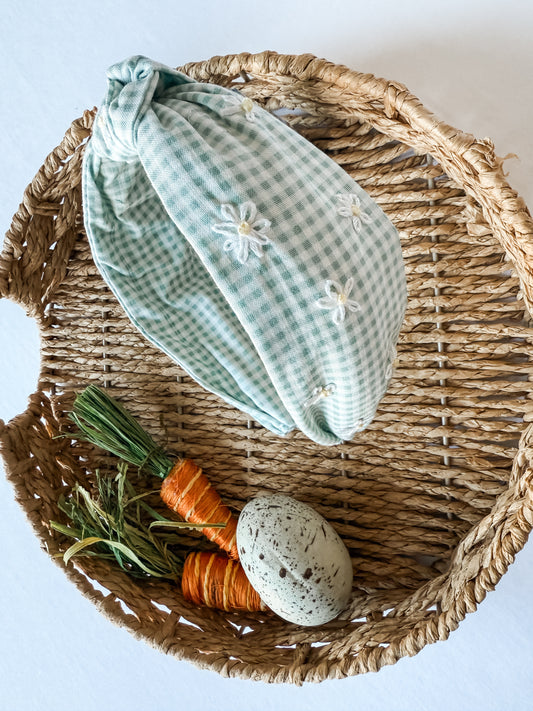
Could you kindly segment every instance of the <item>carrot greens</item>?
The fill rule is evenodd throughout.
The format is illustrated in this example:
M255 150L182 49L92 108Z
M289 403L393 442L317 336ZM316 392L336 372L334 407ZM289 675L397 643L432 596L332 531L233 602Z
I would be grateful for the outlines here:
M89 385L76 398L74 409L70 416L78 428L80 438L90 442L132 464L162 478L168 474L174 464L163 450L120 403L95 385Z
M91 555L106 559L115 559L121 568L135 577L153 576L177 580L181 575L184 559L172 551L172 546L179 543L179 536L175 532L154 534L151 530L155 524L163 524L166 530L184 528L202 528L201 524L167 520L146 503L144 498L155 492L137 493L127 477L128 463L119 462L116 476L104 476L96 471L96 485L98 494L95 498L77 482L68 497L61 497L58 503L60 509L70 520L69 526L52 520L51 525L54 530L78 540L63 553L65 564L76 555Z

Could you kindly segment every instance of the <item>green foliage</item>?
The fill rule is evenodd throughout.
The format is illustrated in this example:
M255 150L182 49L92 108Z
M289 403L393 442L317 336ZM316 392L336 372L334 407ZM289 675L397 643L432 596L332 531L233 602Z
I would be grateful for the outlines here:
M105 450L113 453L122 459L163 479L174 465L163 450L120 403L95 385L89 385L76 397L70 417L79 429L79 438L90 442Z
M181 574L184 559L172 552L172 546L180 541L175 531L155 534L151 531L155 524L164 523L166 528L196 528L193 524L169 521L160 515L143 500L153 492L137 494L127 476L127 463L119 462L117 476L102 476L96 471L98 496L94 499L87 490L78 483L74 486L70 495L59 500L59 509L71 519L69 527L51 520L51 528L77 540L63 555L66 564L74 556L91 555L106 559L115 559L121 568L134 577L154 576L176 580Z

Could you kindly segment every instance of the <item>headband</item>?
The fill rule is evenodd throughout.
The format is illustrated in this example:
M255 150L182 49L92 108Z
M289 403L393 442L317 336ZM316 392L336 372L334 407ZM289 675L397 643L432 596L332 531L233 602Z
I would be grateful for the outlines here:
M396 344L406 308L406 280L398 233L383 211L341 167L283 121L236 90L194 80L188 76L140 55L111 66L107 72L107 89L84 154L82 172L84 222L95 264L134 325L201 385L275 433L283 436L296 427L319 444L332 445L347 440L370 423L391 376Z

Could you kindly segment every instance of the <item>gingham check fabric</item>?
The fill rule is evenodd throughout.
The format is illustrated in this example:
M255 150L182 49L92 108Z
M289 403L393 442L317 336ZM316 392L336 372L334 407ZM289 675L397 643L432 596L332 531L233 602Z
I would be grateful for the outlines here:
M406 307L405 274L398 233L380 208L342 168L276 116L236 91L209 83L197 83L186 75L138 55L108 68L108 88L84 155L82 175L84 222L96 265L135 326L204 387L280 436L296 428L321 445L344 442L370 423L391 377L396 343Z

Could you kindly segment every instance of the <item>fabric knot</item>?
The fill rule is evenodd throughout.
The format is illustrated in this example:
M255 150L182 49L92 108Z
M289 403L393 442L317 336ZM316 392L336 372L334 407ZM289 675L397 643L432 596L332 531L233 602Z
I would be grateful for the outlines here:
M107 71L107 92L96 117L92 138L93 147L97 155L116 161L132 162L138 159L137 136L139 125L148 112L152 111L152 102L163 95L166 89L172 85L192 82L191 78L138 54L124 62L113 64Z

